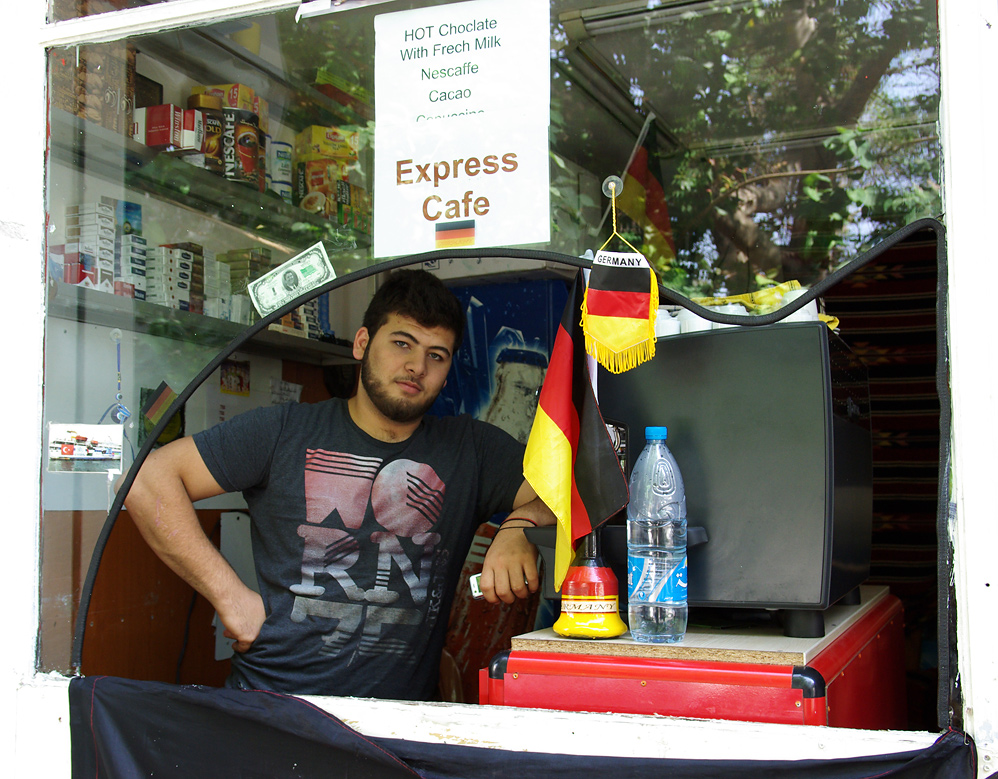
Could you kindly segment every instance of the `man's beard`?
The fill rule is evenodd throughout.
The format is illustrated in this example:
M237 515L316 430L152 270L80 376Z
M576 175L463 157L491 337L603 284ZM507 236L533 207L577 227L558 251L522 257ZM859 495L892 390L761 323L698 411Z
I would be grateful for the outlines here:
M423 401L410 401L404 398L397 398L389 395L388 387L373 376L366 349L361 361L361 383L376 409L387 418L397 423L408 423L419 420L435 402L435 396Z

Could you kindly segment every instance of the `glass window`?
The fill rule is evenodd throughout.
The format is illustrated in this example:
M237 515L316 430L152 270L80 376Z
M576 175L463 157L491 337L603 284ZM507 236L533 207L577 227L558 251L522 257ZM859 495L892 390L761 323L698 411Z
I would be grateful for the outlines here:
M48 161L47 329L45 419L50 428L49 464L43 477L43 582L41 667L68 671L73 617L93 546L113 494L108 470L127 469L163 401L181 390L256 317L245 285L320 240L338 276L383 260L372 252L375 91L375 18L387 8L376 5L295 20L295 8L255 18L147 34L126 40L53 49L49 53L51 151ZM625 189L617 205L618 231L651 258L663 283L688 297L749 293L792 279L807 287L905 223L941 213L939 144L935 133L940 87L933 0L723 0L600 3L596 0L551 0L549 127L551 241L538 247L576 257L610 239L613 221L600 185L611 174L643 183L639 190ZM366 301L367 288L319 301L249 342L196 393L165 438L194 432L234 413L284 397L287 382L321 394L350 357L348 346ZM336 128L349 151L328 152L321 164L308 165L295 142L312 127ZM177 615L151 611L141 624L102 630L134 656L152 621L175 637ZM56 20L146 4L141 0L52 2ZM206 528L243 504L219 499L205 510ZM172 283L154 279L153 257L175 269ZM121 437L104 441L100 425L122 426ZM114 580L123 593L131 586L126 564ZM224 133L237 141L223 157ZM393 3L389 12L428 4ZM137 555L139 539L121 542ZM138 600L162 597L152 589Z
M50 0L49 8L51 21L62 21L120 10L145 6L163 2L169 2L173 0Z
M552 107L553 146L589 170L627 159L641 116L653 115L652 135L661 160L663 183L673 240L655 254L665 284L691 295L750 292L778 281L798 280L806 286L904 224L941 213L939 145L936 130L939 90L934 3L928 0L877 2L855 0L827 3L753 1L624 3L561 11L553 28Z

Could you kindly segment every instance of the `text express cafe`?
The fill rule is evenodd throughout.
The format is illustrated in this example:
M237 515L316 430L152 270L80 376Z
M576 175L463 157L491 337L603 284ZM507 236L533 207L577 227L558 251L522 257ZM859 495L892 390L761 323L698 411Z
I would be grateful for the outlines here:
M423 759L455 774L496 754L523 753L523 770L541 772L551 753L638 771L683 759L711 774L755 760L852 760L860 776L874 755L893 771L918 758L969 775L990 765L989 660L982 662L973 616L989 597L976 556L985 534L973 482L975 429L960 436L960 396L984 420L994 409L973 393L972 329L956 310L978 227L956 217L962 157L953 148L961 95L947 78L985 55L969 41L953 54L965 10L926 0L739 3L463 2L54 3L42 28L47 87L44 264L44 380L36 436L41 438L38 605L30 671L64 698L68 678L102 714L30 729L60 728L67 748L50 758L78 770L83 743L127 723L204 762L230 755L246 716L225 684L232 652L208 605L149 551L111 485L154 448L264 405L346 397L357 375L349 344L384 270L421 266L446 281L467 313L465 342L431 414L472 414L527 443L573 279L602 250L644 256L656 279L655 356L629 371L595 371L600 411L617 436L625 476L642 448L645 425L665 424L686 484L690 528L688 636L672 646L566 638L551 630L560 613L554 535L532 534L541 551L545 586L529 600L501 609L473 599L467 587L497 526L479 527L452 600L437 705L340 698L282 699L280 717L321 735L304 744L256 723L264 751L317 761L355 749L354 730L378 747L358 760L415 766ZM198 503L202 528L247 582L254 578L247 504L235 493ZM184 722L226 721L215 752L191 750L156 712L155 699L184 709ZM308 250L321 252L328 280L295 295L269 280ZM603 556L627 594L622 514L601 530ZM109 770L123 755L97 748L97 762Z

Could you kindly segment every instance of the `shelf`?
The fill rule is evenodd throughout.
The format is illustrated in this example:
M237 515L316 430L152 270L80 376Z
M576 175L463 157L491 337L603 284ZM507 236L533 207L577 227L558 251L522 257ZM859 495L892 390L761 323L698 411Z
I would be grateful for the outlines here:
M53 159L109 181L122 183L130 190L146 193L158 199L219 220L265 242L275 243L294 253L321 240L330 255L370 245L370 237L336 225L324 219L287 204L275 194L265 194L174 158L66 112L54 108L51 112L51 154Z
M206 84L230 83L241 78L257 89L261 79L266 83L266 90L260 90L260 96L268 101L272 114L282 115L287 123L301 129L308 124L365 126L373 117L373 109L368 109L362 114L331 99L311 86L285 73L283 69L210 29L182 29L159 35L145 36L135 41L137 49L153 58L166 63L197 83ZM237 79L232 78L234 71L243 73Z
M47 308L49 316L82 323L114 328L221 349L244 330L247 326L82 287L50 281ZM312 364L327 365L354 362L351 349L347 346L264 330L244 345L245 351Z

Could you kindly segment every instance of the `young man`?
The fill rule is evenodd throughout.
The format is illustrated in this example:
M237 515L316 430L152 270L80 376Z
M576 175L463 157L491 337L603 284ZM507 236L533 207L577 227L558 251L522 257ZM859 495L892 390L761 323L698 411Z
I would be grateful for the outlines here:
M450 607L460 571L477 525L499 511L544 525L555 519L522 477L523 447L501 430L466 416L440 419L424 416L442 388L464 330L461 306L437 278L423 271L398 271L375 294L354 340L353 355L361 361L361 381L351 399L261 408L157 450L146 460L124 503L152 550L214 605L236 649L229 686L294 693L422 699L433 698ZM262 597L246 587L202 532L192 502L229 491L242 491L251 513L254 556ZM513 520L497 534L485 560L481 584L487 600L511 602L538 589L536 551L521 531L530 522Z

